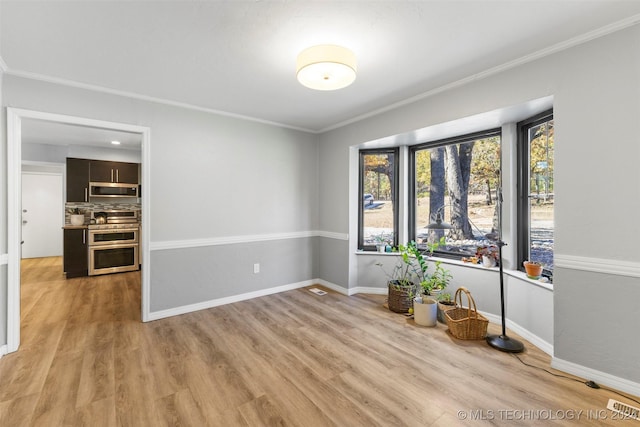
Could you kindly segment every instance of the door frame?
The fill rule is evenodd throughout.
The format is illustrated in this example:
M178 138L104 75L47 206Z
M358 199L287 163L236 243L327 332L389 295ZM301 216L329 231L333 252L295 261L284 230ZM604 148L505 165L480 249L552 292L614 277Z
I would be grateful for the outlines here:
M7 288L7 353L18 351L20 343L20 241L21 223L22 119L34 119L63 124L76 125L141 134L142 140L142 182L145 188L141 197L142 215L141 231L142 238L140 242L145 266L142 270L141 297L141 317L143 322L149 321L150 293L149 219L150 215L150 128L141 126L66 115L7 107L7 253L8 265Z

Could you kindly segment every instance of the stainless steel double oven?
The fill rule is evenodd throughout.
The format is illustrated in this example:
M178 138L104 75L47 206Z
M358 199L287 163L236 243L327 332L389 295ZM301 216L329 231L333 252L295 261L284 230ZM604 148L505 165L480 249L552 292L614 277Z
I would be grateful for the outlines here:
M89 275L96 275L139 270L139 238L140 224L139 211L129 210L112 210L110 211L92 212L91 223L89 227L89 239L88 243L89 257Z

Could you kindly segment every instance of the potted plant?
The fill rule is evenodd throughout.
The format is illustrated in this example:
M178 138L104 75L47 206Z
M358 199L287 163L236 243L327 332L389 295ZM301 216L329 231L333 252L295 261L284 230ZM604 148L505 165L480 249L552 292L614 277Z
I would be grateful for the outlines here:
M444 312L450 309L455 308L455 303L452 298L450 293L444 293L440 295L438 302L437 320L442 323L446 323L446 320L444 316Z
M523 263L528 278L536 280L539 279L542 273L543 267L541 263L540 262L528 260Z
M452 277L451 273L443 267L441 261L435 261L435 269L433 273L425 276L423 280L420 284L425 295L429 295L436 300L440 300L441 295L448 285L448 284Z
M486 246L478 247L476 253L476 258L482 261L482 266L489 268L494 267L498 264L499 252L498 247L494 245L489 245L491 246Z
M82 225L84 224L84 220L85 220L84 214L80 211L78 207L75 208L74 207L70 216L70 221L71 225L76 225L74 226Z
M382 253L386 251L387 242L383 235L378 235L373 239L375 239L377 251Z
M438 305L437 301L431 298L419 296L414 299L414 320L417 325L426 326L436 326L437 322L437 307Z
M385 270L388 280L388 305L390 310L395 312L402 313L409 312L412 307L413 298L417 294L418 288L416 283L420 283L424 280L427 264L422 253L418 248L416 242L412 241L405 245L399 245L397 250L400 256L390 275ZM385 271L384 270L382 263L375 263Z

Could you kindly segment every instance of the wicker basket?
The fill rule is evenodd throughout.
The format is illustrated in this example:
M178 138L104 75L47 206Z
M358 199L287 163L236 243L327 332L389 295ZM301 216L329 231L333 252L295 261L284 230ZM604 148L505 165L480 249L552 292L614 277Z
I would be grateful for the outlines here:
M464 340L477 340L486 338L488 322L486 318L477 312L476 305L474 299L466 288L462 287L456 290L454 300L456 304L455 308L446 311L444 315L451 334L456 338ZM468 301L468 308L462 307L462 293L466 294Z
M404 286L400 285L395 282L388 282L388 308L392 311L398 313L407 313L412 305L412 287L408 286Z

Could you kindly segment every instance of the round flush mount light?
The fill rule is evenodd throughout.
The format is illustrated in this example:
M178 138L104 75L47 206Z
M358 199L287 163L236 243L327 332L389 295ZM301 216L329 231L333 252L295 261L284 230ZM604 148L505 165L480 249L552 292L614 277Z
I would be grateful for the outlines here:
M121 142L116 140L112 140L111 143L113 145L120 145L121 143Z
M319 45L305 49L298 55L297 62L297 79L303 85L311 89L328 91L340 89L349 86L356 78L356 58L352 51L343 47L334 45Z

